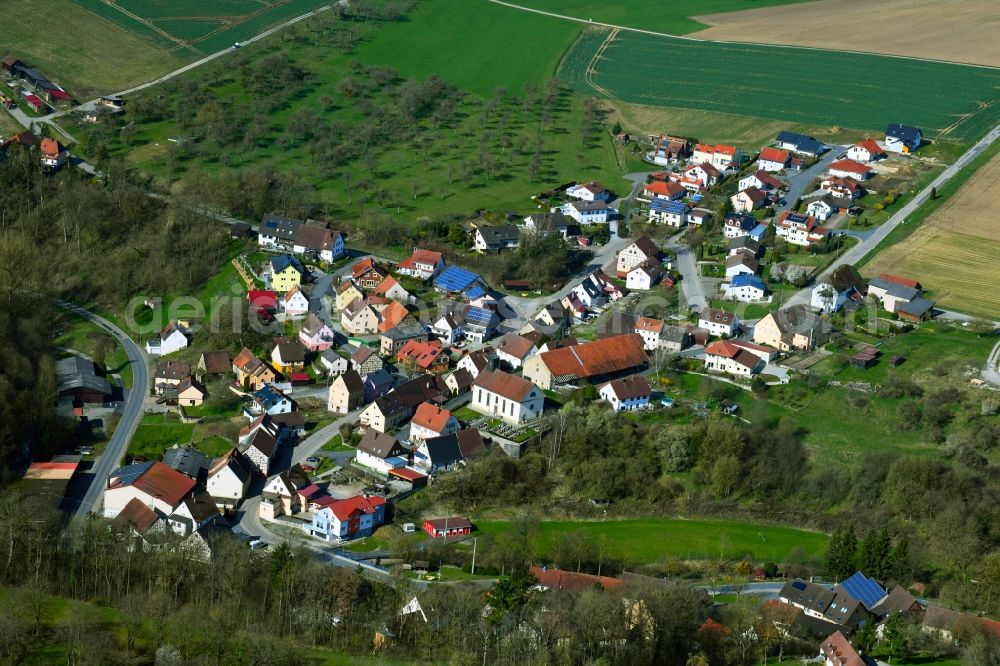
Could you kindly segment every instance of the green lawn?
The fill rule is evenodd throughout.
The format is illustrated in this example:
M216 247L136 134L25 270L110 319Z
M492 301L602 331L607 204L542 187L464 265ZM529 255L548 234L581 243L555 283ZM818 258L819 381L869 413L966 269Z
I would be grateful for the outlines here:
M983 135L1000 120L1000 112L995 107L1000 70L871 55L744 44L700 42L621 31L596 61L596 70L588 75L588 65L596 54L595 39L580 40L563 60L562 71L571 73L574 87L589 94L599 93L621 102L738 114L797 123L858 128L880 133L888 123L905 116L909 124L920 126L929 138L941 134L959 142L968 142ZM839 85L842 71L865 71L864 80L847 87ZM920 80L925 85L911 86L913 80ZM797 100L793 103L776 103L776 100Z
M124 348L116 340L100 327L93 323L66 312L65 317L65 332L54 341L56 345L77 351L99 361L102 354L107 372L120 375L126 388L131 388L133 371Z
M683 35L709 27L689 17L725 12L736 11L804 2L809 0L672 0L668 2L652 3L646 0L511 0L513 4L598 22L676 35Z
M354 451L354 448L342 442L342 437L338 434L325 444L323 445L322 450L329 452L341 452Z
M558 535L581 530L591 539L604 538L608 545L608 556L634 563L653 563L667 555L684 559L708 559L722 556L730 559L748 557L755 561L781 561L791 549L797 547L810 554L821 555L830 539L823 534L782 527L767 526L735 521L691 520L659 518L603 521L545 521L541 523L537 545L543 553L548 553ZM479 532L485 534L496 534L512 529L509 521L477 521L473 522Z
M194 443L196 448L210 458L216 458L222 456L234 447L235 443L221 436L212 436Z
M177 444L185 444L191 441L194 431L194 424L183 424L175 417L171 415L146 415L138 427L128 449L128 455L142 456L152 459L159 459L165 449Z

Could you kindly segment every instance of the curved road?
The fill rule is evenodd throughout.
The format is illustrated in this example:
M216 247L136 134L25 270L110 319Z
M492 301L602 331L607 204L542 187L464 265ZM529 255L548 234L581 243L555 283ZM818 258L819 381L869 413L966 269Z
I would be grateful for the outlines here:
M97 459L89 472L89 486L75 513L75 518L84 518L89 513L99 508L106 480L111 471L115 469L127 449L128 445L143 414L143 404L149 388L150 378L147 358L143 350L135 344L133 340L118 327L105 319L79 306L58 299L53 301L60 307L101 327L116 339L123 347L133 371L133 386L127 393L123 414L103 454Z

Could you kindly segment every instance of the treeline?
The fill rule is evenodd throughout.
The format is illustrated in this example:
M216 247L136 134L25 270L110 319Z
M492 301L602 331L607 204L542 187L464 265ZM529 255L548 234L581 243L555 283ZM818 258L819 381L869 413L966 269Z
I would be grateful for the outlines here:
M861 565L905 585L918 580L928 586L928 595L938 595L972 609L1000 613L1000 529L995 512L1000 503L998 469L966 442L948 461L879 451L869 452L853 465L810 464L801 428L787 419L768 420L762 407L750 426L728 417L689 420L686 408L675 408L673 421L656 425L639 424L600 405L568 405L550 419L540 445L518 461L498 453L440 479L428 489L426 502L473 514L519 507L521 514L561 517L660 515L722 516L754 521L769 521L854 534L853 546L844 546L837 537L834 557L821 561L791 552L780 565L785 574L845 576ZM596 573L601 561L595 545L582 558L584 569ZM518 551L528 558L527 539L505 542L504 549ZM663 564L676 574L685 568L667 558Z

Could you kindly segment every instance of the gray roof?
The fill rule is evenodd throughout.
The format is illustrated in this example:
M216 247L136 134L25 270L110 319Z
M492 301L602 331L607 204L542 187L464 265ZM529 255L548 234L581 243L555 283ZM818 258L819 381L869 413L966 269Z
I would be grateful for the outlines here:
M189 447L174 446L164 451L163 456L163 463L175 470L189 477L197 479L203 470L207 470L211 466L212 460L196 449Z
M383 460L387 458L400 455L404 455L406 451L394 436L382 433L372 429L368 429L365 433L357 448L362 451Z
M729 240L728 249L730 251L741 249L746 249L756 254L759 252L760 244L755 240L749 236L742 236L735 238Z
M852 265L843 264L836 269L830 276L827 281L831 284L838 293L843 292L852 287L862 294L866 293L867 289L867 285L856 269Z
M915 288L902 285L879 278L874 278L869 281L869 286L885 290L890 295L898 299L910 301L920 296L921 291Z
M593 201L582 201L572 202L571 206L577 210L582 212L591 211L597 211L606 210L608 207L606 203L602 200L597 200Z
M669 342L683 343L690 335L686 328L669 325L665 325L660 336L663 339Z
M789 307L775 311L771 313L780 331L784 334L795 333L805 335L810 335L815 332L821 332L829 329L829 322L818 315L814 314L801 305L794 305Z
M933 309L936 304L932 301L919 297L905 303L897 305L896 310L897 313L905 313L914 316L921 317Z
M427 332L423 324L413 324L399 325L381 334L385 338L392 340L409 340L428 336Z
M55 369L59 384L59 392L83 389L102 392L107 395L111 395L111 388L107 379L96 375L94 363L79 356L74 355L57 361Z
M520 233L519 229L516 225L508 224L509 225L491 226L482 226L477 229L485 241L489 245L506 243L518 240Z

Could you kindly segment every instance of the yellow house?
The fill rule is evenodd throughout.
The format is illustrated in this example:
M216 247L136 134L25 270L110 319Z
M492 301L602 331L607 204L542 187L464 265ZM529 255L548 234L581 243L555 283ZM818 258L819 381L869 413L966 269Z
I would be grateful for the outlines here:
M346 281L340 285L337 291L336 302L336 308L339 312L345 309L356 299L364 299L364 293L351 281Z
M184 406L198 406L202 404L206 395L205 390L192 378L188 377L180 382L177 386L178 392L178 404Z
M305 271L299 261L293 257L285 255L282 255L271 258L271 289L282 293L287 292L296 287L300 286Z
M251 350L245 347L233 361L233 368L238 384L245 386L251 391L258 390L267 384L273 383L276 379L276 375L273 369L255 356Z

